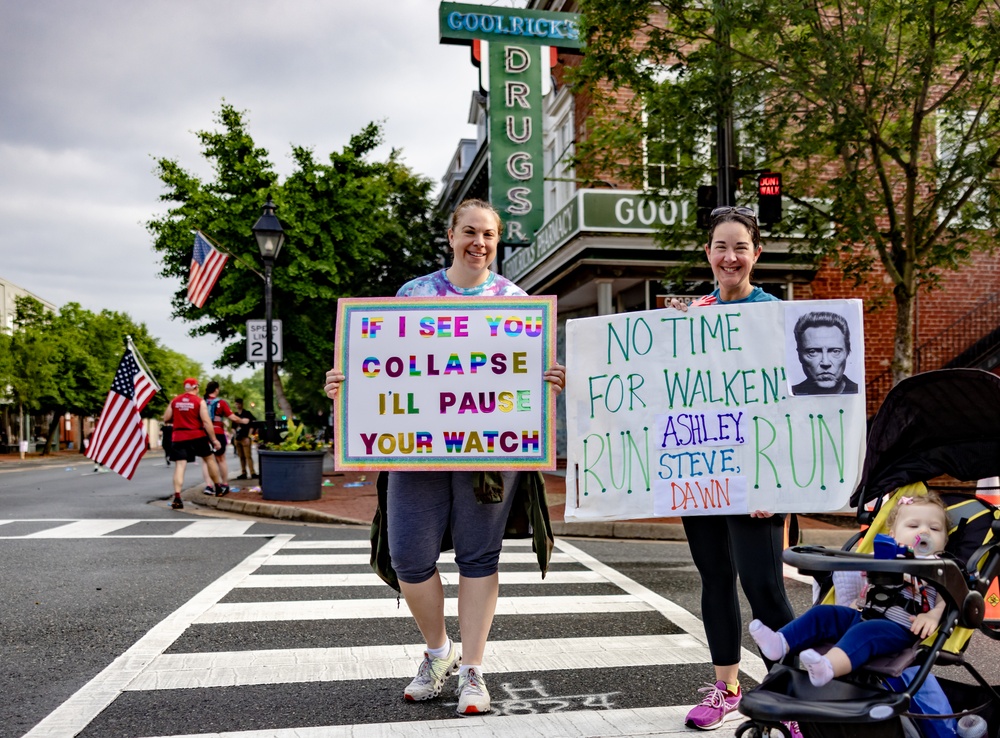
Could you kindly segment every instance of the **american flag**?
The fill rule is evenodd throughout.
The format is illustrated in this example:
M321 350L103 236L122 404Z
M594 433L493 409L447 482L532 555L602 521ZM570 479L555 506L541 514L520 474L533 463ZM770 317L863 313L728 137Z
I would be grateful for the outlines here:
M132 478L139 462L146 450L146 433L140 417L140 412L159 389L158 385L140 366L129 347L120 362L103 409L87 450L87 457L107 467L128 479Z
M215 249L200 232L196 232L188 285L187 299L199 308L203 306L217 281L228 259L227 255Z

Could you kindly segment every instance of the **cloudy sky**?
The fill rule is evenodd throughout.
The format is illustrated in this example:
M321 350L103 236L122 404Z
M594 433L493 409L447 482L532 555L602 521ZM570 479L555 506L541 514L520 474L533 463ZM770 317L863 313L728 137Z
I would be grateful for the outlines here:
M57 306L73 301L92 311L111 309L127 312L167 346L188 355L210 370L220 348L211 338L189 338L188 324L170 319L170 300L179 283L158 277L160 268L144 223L167 207L157 200L163 189L153 172L155 158L168 156L202 177L210 177L193 132L213 128L213 117L223 99L248 113L250 131L258 146L264 147L283 178L290 170L290 144L311 147L321 156L340 148L369 121L383 121L387 147L402 148L404 161L417 172L439 182L461 138L476 136L467 119L471 95L479 80L467 47L439 44L436 0L76 0L1 0L0 53L5 71L0 86L0 275ZM480 3L524 7L524 0Z

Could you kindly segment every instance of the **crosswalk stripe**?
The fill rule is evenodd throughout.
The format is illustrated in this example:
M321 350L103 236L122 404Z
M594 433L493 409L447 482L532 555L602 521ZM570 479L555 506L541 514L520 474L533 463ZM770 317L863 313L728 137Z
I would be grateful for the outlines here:
M219 518L217 519L201 520L190 523L182 529L174 533L172 537L179 538L237 537L244 535L250 527L254 525L256 521L234 520Z
M497 738L501 736L516 736L520 738L556 738L566 736L641 736L645 738L671 738L675 736L692 736L692 731L683 725L689 706L574 711L507 716L468 717L461 719L308 727L243 731L234 731L166 736L151 736L146 738L388 738L427 738Z
M346 574L254 574L238 585L241 588L278 588L386 586L373 572ZM562 571L550 572L542 579L540 572L512 572L500 571L499 576L500 585L529 584L576 584L605 582L604 577L595 572L585 570L581 571ZM458 572L439 572L444 585L458 585Z
M158 518L160 519L87 519L83 520L61 519L46 519L0 520L0 526L15 523L41 523L51 526L38 531L16 535L1 535L4 529L0 528L0 540L35 539L88 539L104 537L153 539L170 538L271 537L271 533L247 533L257 521L218 519L196 521ZM134 535L124 535L117 533L131 526L143 524L165 524L181 526L178 530L162 534L138 533ZM363 550L368 547L367 542L354 542L352 547Z
M126 687L128 691L138 691L400 678L410 678L423 655L424 645L411 645L246 651L160 655ZM611 638L565 638L495 641L490 642L489 671L491 675L520 672L580 670L701 663L711 660L707 648L688 634L664 635L660 634Z
M314 550L331 549L370 549L370 541L366 539L340 540L314 540L292 541L283 549L310 549ZM504 550L512 548L527 548L532 546L533 542L531 538L519 538L517 539L505 539L503 543Z
M25 538L95 538L137 524L141 520L129 519L110 520L106 519L96 519L92 520L82 520L68 523L36 532L23 536Z
M332 566L370 564L370 553L358 553L356 554L310 554L276 555L265 562L265 566ZM537 563L537 556L533 553L525 553L501 551L500 565L520 563ZM549 563L567 563L573 561L566 554L553 553ZM455 557L453 552L442 553L439 563L454 563Z
M383 599L293 601L237 603L220 603L211 608L194 622L198 624L274 621L328 620L368 618L410 618L410 612L404 600ZM651 606L631 595L516 597L499 597L496 610L496 615L515 615L630 612L640 612L652 610ZM457 616L457 598L445 598L445 616Z
M310 549L314 550L321 549L370 549L370 541L367 539L343 540L320 540L292 541L283 549Z

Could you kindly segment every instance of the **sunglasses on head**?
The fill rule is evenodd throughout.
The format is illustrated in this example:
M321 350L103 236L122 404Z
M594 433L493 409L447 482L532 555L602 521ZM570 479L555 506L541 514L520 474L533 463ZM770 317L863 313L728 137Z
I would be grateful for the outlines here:
M710 214L710 218L714 218L731 213L735 213L756 220L756 213L750 208L742 206L724 206L713 209Z

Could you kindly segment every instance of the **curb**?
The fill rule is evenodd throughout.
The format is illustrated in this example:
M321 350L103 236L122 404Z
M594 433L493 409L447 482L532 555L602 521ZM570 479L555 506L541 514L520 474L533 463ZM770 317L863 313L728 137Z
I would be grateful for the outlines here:
M682 524L660 523L642 523L623 521L612 521L608 522L552 522L553 535L568 537L592 537L643 540L686 541L686 536ZM854 530L830 528L807 528L800 530L799 545L818 545L839 548L853 535Z
M212 496L203 494L204 484L183 491L182 498L187 502L228 512L289 522L320 523L370 527L370 522L340 517L321 512L298 507ZM563 537L586 537L643 540L686 541L682 524L660 523L643 523L623 521L597 522L573 522L553 521L552 525L553 535ZM820 529L806 528L801 531L799 543L805 545L820 545L839 548L854 532L846 529Z
M292 506L270 504L266 502L247 501L230 498L226 496L218 497L203 494L205 484L182 491L182 500L200 506L214 508L223 512L231 512L251 516L290 522L317 523L351 525L370 527L370 523L336 516L321 512Z

